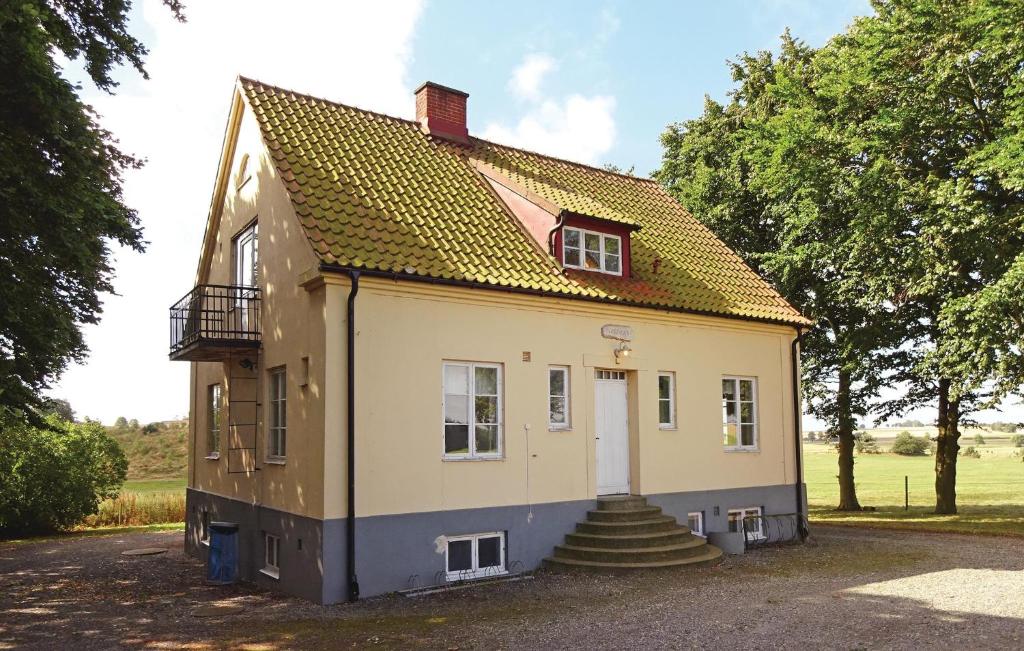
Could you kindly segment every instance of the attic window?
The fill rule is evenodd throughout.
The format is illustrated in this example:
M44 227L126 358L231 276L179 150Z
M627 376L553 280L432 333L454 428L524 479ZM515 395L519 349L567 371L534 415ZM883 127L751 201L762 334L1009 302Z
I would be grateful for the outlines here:
M615 275L622 275L622 242L619 236L567 226L563 229L563 263L565 267L576 268Z

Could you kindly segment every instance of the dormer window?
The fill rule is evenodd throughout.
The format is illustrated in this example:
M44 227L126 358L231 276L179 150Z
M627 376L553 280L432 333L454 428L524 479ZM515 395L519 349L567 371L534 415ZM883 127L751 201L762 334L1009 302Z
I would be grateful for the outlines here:
M614 235L573 227L566 226L563 230L563 263L565 267L576 268L616 275L622 275L622 242L620 236Z

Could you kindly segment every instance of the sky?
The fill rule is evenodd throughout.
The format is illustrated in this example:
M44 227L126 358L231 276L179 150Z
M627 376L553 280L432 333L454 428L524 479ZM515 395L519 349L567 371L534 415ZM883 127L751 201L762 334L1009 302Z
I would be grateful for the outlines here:
M732 84L726 61L743 52L777 48L780 34L788 27L794 35L817 47L871 9L866 0L738 0L653 2L580 1L504 3L454 0L350 2L186 1L187 23L178 23L158 0L145 0L133 6L130 31L148 46L147 81L132 69L120 69L114 77L121 83L114 96L95 90L81 71L80 62L65 62L65 76L83 85L83 98L101 114L101 124L119 138L122 149L148 161L143 168L125 175L125 201L138 211L148 244L145 254L116 250L116 295L105 297L102 323L85 328L90 358L66 372L49 394L69 400L77 413L109 423L121 416L147 422L188 415L188 363L168 361L168 307L192 288L235 77L240 74L290 89L402 117L414 117L413 90L426 79L469 92L468 129L477 136L591 164L614 164L644 176L658 167L661 154L659 136L668 124L701 115L705 94L722 101Z

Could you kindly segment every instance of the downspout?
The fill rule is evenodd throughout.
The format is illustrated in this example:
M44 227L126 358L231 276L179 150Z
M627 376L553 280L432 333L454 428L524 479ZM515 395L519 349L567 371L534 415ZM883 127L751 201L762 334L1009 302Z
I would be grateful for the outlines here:
M565 223L567 219L567 212L563 210L559 214L556 222L552 229L549 231L548 238L548 247L550 255L557 258L555 254L555 235L558 231Z
M797 335L791 343L791 389L793 402L795 467L796 478L795 487L797 526L798 533L802 541L806 540L809 534L804 511L802 455L801 449L802 445L801 426L802 413L800 395L799 347L806 333L798 326L796 330Z
M347 349L347 377L346 384L347 396L346 400L347 412L347 487L346 566L348 581L348 601L357 601L359 597L359 587L356 570L355 543L355 461L354 447L355 443L355 343L355 300L358 293L360 272L355 270L347 270L351 283L347 303L346 323L347 327L346 341Z

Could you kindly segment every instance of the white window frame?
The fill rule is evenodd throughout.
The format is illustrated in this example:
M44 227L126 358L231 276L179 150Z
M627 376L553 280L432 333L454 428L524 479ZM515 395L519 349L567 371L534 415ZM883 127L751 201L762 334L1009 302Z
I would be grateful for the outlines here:
M246 287L255 287L258 283L258 264L259 260L258 241L258 222L254 221L237 233L233 239L233 248L234 284ZM242 253L247 249L249 253L251 268L245 269L246 256ZM252 282L243 283L244 279Z
M763 513L762 507L759 506L755 507L746 507L728 510L727 517L727 525L729 516L738 515L738 532L744 533L743 523L746 517L751 516L758 516L757 523L757 530L752 533L752 540L763 540L765 536L763 529L763 521L761 517Z
M441 389L442 393L441 443L442 459L447 460L499 460L503 458L503 394L504 380L503 365L498 363L455 361L445 361L442 365ZM467 437L468 441L468 453L450 453L446 451L446 426L445 419L447 395L446 372L449 367L463 367L467 369L468 377L468 393L467 398L470 409ZM477 423L475 404L476 392L475 373L477 368L492 368L497 370L497 386L496 423ZM496 451L477 453L475 431L477 424L496 425Z
M561 365L552 365L548 367L548 401L549 423L549 430L554 431L565 431L571 429L571 388L570 384L571 380L571 372L569 366ZM551 400L555 398L562 398L565 400L564 417L564 422L555 422L551 420ZM560 372L563 376L563 385L564 395L556 395L552 393L551 382L551 376L552 372Z
M622 237L604 232L569 226L564 226L562 230L562 259L564 267L573 268L619 276L623 276L624 256ZM599 268L587 268L585 262L585 237L588 234L599 236ZM619 268L617 272L606 269L605 239L615 239L618 243L618 250ZM567 247L567 235L569 231L579 233L580 247ZM566 249L578 250L580 263L576 265L567 263Z
M220 446L222 429L223 405L222 385L218 383L207 385L207 411L206 444L207 452L205 458L211 460L220 459Z
M675 372L667 371L659 371L657 375L658 379L658 408L659 428L663 430L673 430L677 428L676 421L676 379ZM669 395L667 399L661 396L661 377L669 377ZM661 404L668 401L669 409L669 422L661 422Z
M280 537L276 535L268 533L264 533L264 558L265 562L264 567L260 570L262 573L275 579L280 579Z
M202 545L209 546L210 542L210 513L206 508L200 510L199 525L199 530L200 542Z
M759 408L758 387L757 378L745 376L722 376L722 382L729 381L734 382L734 400L736 407L736 445L726 445L727 430L728 426L724 396L720 399L722 412L722 426L723 446L726 451L759 451L759 419L758 414ZM752 388L752 413L753 421L749 423L742 422L742 405L744 401L740 400L740 385L741 381L750 381ZM747 446L742 443L742 427L745 423L753 426L753 442Z
M697 536L702 537L706 537L703 511L699 511L697 512L691 512L687 514L688 527L689 525L690 518L696 518L698 526L697 529L690 527L692 533Z
M447 581L456 581L503 575L507 574L506 537L505 532L489 532L484 533L454 536L447 537L445 549L445 569ZM452 571L449 566L448 546L453 542L471 540L471 570L458 570ZM479 568L479 539L499 537L500 543L500 565L496 568L492 567L484 568Z
M282 462L286 459L287 451L287 370L285 365L269 370L269 388L268 404L269 408L267 446L267 459L271 461Z

